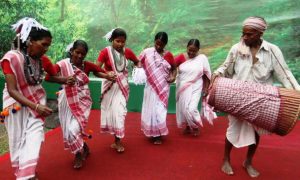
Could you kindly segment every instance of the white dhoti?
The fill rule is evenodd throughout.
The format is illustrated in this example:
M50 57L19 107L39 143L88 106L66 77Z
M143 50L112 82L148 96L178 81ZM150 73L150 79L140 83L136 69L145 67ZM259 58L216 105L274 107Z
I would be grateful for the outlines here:
M71 111L68 104L66 95L64 90L61 90L59 94L58 101L59 118L63 134L64 146L66 150L70 148L71 152L75 154L80 151L83 147L84 142L81 135L81 131L80 126L77 120ZM86 109L85 113L89 113L91 111Z
M112 87L107 91L103 98L101 102L101 132L106 132L114 135L119 138L123 138L125 134L124 129L125 131L125 119L127 112L126 104L126 100L119 87L117 83L113 83Z
M5 119L5 125L8 133L10 156L11 162L16 176L18 180L31 178L35 176L37 164L39 157L40 150L41 144L44 140L43 121L40 119L33 116L26 107L22 107L20 110L15 113L11 113L11 109L9 106L10 113Z
M254 144L256 144L255 131L258 135L271 134L270 132L266 130L255 126L244 120L239 120L235 117L231 115L228 115L229 125L226 132L226 137L230 143L234 146L238 148L248 146Z
M248 146L256 143L255 136L255 130L253 126L249 123L246 121L236 119L234 116L228 115L229 123L229 125L227 129L226 136L230 143L234 146L238 148Z
M154 137L163 136L168 134L168 129L166 123L167 110L163 103L161 101L156 93L153 89L151 85L148 84L148 81L145 86L144 92L144 96L142 108L141 124L141 128L144 133L147 137Z

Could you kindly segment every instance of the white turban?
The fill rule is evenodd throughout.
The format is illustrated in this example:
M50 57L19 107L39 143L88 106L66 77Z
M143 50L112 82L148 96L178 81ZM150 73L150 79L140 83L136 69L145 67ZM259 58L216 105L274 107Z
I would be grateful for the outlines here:
M246 19L243 23L243 27L248 26L252 28L261 32L263 32L267 29L267 25L264 19L260 17L250 17Z

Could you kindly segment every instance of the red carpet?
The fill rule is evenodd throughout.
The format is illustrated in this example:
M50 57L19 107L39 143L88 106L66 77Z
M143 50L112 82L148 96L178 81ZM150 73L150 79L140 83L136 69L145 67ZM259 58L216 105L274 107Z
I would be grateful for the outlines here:
M47 133L45 142L42 148L38 169L39 180L81 179L88 179L92 180L97 179L109 180L120 179L147 179L151 180L184 179L194 180L203 179L250 179L241 165L246 155L246 148L232 150L232 164L235 171L235 176L227 176L220 171L220 166L223 154L224 137L228 121L221 117L215 121L215 125L211 126L207 124L201 129L201 133L199 137L195 137L182 135L181 130L176 127L175 119L175 115L168 115L168 125L170 133L164 140L163 145L152 145L147 138L145 138L140 130L140 113L128 113L126 121L126 132L124 143L126 148L124 154L118 154L109 147L113 140L113 136L99 133L99 111L92 111L89 123L89 129L94 130L93 139L88 141L91 150L91 154L84 164L84 167L80 170L73 170L72 165L73 157L69 152L63 150L62 138L60 128ZM254 164L261 173L261 176L257 179L299 179L300 175L299 167L300 157L300 124L298 123L294 130L286 136L282 137L275 135L262 137L260 146L255 157ZM8 155L5 155L0 158L0 180L14 179L14 178Z

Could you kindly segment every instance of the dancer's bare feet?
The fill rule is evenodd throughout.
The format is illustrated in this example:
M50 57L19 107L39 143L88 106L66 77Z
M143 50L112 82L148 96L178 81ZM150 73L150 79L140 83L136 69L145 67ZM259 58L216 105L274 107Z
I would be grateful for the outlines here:
M229 161L228 160L224 160L221 168L222 172L223 172L228 175L234 175L234 173L231 165Z
M161 145L162 143L161 136L157 136L159 137L154 137L153 140L153 144L157 145Z
M28 179L29 180L38 180L36 176L33 177Z
M259 176L260 174L250 163L246 163L246 160L243 164L243 166L247 172L250 177L254 178Z
M199 128L193 128L193 136L199 136L200 132Z
M85 143L84 143L82 157L83 160L87 160L85 159L89 156L90 152L88 145Z
M111 144L111 148L115 149L118 153L121 153L125 151L125 149L123 145L119 142L118 143L114 142L116 143Z
M28 179L29 180L38 180L37 175L35 175L35 176Z
M75 154L74 164L73 168L74 166L74 169L80 169L82 166L82 161L83 161L81 152L79 152Z
M191 128L189 126L185 126L187 127L183 130L183 134L186 135L191 133Z

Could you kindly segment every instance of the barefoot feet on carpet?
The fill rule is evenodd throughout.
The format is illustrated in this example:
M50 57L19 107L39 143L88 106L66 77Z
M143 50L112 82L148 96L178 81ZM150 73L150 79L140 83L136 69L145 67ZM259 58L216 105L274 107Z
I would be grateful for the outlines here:
M247 172L250 177L254 178L259 176L261 174L250 164L245 162L244 161L243 166Z
M221 168L222 172L223 172L228 175L234 175L234 173L231 165L229 161L224 161Z
M87 160L85 159L90 155L90 151L88 145L85 143L84 143L82 157L83 160Z
M35 174L35 176L28 179L29 180L38 180L37 174Z
M161 145L162 143L162 141L161 136L157 136L159 137L153 137L153 144L157 145Z
M185 126L187 127L183 130L183 133L184 135L191 134L191 128L189 126Z
M115 149L118 153L121 153L125 151L125 149L123 145L119 142L117 143L115 143L111 144L111 148Z
M193 128L193 136L197 136L195 137L199 136L200 132L199 128Z
M82 161L83 161L81 152L79 152L75 154L74 164L73 168L74 166L74 169L80 169L82 166Z

